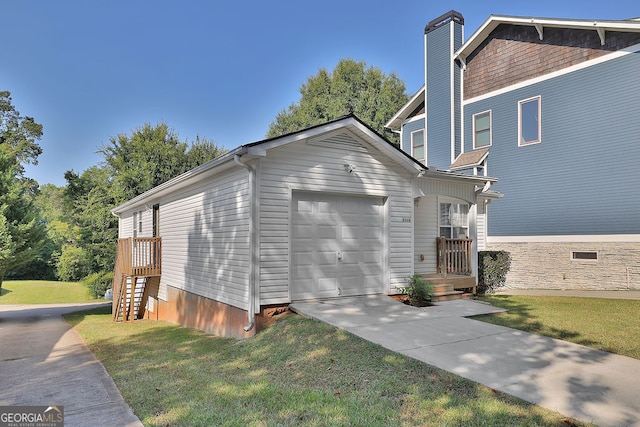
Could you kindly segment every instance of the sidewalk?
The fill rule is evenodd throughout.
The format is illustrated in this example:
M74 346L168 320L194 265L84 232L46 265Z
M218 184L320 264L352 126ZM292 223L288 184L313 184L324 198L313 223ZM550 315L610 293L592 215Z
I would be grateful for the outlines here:
M392 350L571 417L601 426L640 426L640 360L608 353L578 345L474 320L466 317L505 311L479 301L461 300L439 303L435 306L422 308L410 307L383 295L364 297L349 297L294 303L289 307L295 312L328 323Z
M63 314L103 305L103 303L83 304L17 305L0 305L0 384L0 406L64 406L64 427L105 426L143 426L125 402L110 376L86 346L76 331L61 318Z

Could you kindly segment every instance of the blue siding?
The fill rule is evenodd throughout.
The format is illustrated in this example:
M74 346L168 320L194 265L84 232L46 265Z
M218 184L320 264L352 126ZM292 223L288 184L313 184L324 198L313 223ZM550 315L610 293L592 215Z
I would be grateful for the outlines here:
M424 119L418 119L406 124L402 128L402 150L411 155L411 133L417 130L424 129Z
M472 149L471 118L474 113L492 109L493 144L490 149L488 173L500 180L493 188L506 196L490 205L489 235L506 236L608 234L640 234L640 108L640 53L635 53L474 103L465 106L465 152ZM518 148L518 101L541 95L542 120L541 143Z
M427 75L426 88L428 92L426 113L427 117L427 137L428 155L427 162L429 166L435 166L440 169L448 169L451 163L451 82L450 78L453 47L451 46L450 23L427 34Z

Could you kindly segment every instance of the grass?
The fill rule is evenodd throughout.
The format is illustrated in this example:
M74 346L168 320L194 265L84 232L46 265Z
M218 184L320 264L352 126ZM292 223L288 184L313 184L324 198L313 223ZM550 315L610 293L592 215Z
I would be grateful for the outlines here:
M640 300L609 299L574 297L524 296L493 295L479 298L496 306L505 308L510 311L504 314L476 317L476 319L521 330L564 340L609 352L640 359Z
M74 282L40 281L4 281L0 290L0 305L5 304L38 304L61 303L70 303L93 302L99 301L91 297L87 289L82 283Z
M115 381L125 399L145 426L189 425L246 426L386 426L390 425L451 426L546 426L573 425L573 420L393 352L323 323L291 314L251 339L239 341L217 337L164 322L139 321L133 324L113 323L107 307L68 315L67 319L81 335Z

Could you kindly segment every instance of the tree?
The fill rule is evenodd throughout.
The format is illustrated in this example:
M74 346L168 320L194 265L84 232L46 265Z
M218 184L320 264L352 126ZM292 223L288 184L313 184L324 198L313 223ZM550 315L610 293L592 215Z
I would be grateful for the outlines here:
M114 186L119 198L118 202L125 201L134 197L170 179L220 155L225 151L217 147L215 143L198 137L193 144L180 140L173 130L169 129L165 122L153 127L149 123L134 130L130 136L122 134L111 138L108 144L104 144L99 151L104 157L106 164L111 170Z
M147 124L132 131L131 135L123 134L110 138L109 143L103 145L99 151L104 157L104 163L99 166L94 166L79 174L69 170L64 174L67 184L64 191L64 201L65 211L69 213L72 230L78 230L77 240L64 245L58 266L58 275L76 278L79 274L92 273L104 273L113 269L118 228L118 221L109 211L114 207L168 180L224 153L224 149L220 148L212 141L198 137L194 143L182 141L165 123L154 126Z
M331 74L325 69L320 69L317 75L308 78L300 89L301 99L279 113L269 127L267 138L274 137L326 122L348 114L353 113L379 133L395 142L398 136L384 128L385 123L409 100L405 92L405 84L393 73L386 75L379 68L367 67L367 63L346 59L339 61Z
M30 117L23 117L12 104L12 99L9 91L0 91L0 282L0 288L6 273L27 263L36 257L46 238L44 224L40 221L33 203L33 196L38 184L24 175L24 164L37 164L37 157L41 154L42 150L36 141L42 137L42 126Z

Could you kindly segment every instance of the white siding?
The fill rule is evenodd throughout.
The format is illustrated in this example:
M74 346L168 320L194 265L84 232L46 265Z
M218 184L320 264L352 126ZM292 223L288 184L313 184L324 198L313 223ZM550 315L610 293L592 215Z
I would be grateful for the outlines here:
M151 207L140 207L134 210L129 211L120 215L119 226L119 238L140 237L153 237L153 232L152 211ZM142 224L142 230L138 227Z
M166 300L166 289L167 285L245 309L248 307L249 259L249 226L250 208L248 174L246 170L238 167L182 190L171 198L159 200L159 233L162 238L162 273L159 298Z
M486 250L486 235L487 231L486 222L487 221L486 208L482 198L478 204L477 215L477 247L479 251Z
M436 242L436 238L438 235L438 197L435 195L428 195L419 199L415 211L415 234L414 238L415 252L414 260L415 264L415 272L422 274L434 273L437 269Z
M412 272L412 225L411 221L413 205L409 173L370 146L363 144L348 132L344 131L312 142L297 142L270 150L266 158L261 159L258 168L260 222L259 223L259 276L261 305L289 302L289 233L290 207L292 191L298 190L385 197L386 220L385 225L385 238L389 250L385 268L387 274L384 280L385 291L389 290L390 286L401 285ZM345 171L344 164L352 164L357 167L351 175Z

